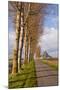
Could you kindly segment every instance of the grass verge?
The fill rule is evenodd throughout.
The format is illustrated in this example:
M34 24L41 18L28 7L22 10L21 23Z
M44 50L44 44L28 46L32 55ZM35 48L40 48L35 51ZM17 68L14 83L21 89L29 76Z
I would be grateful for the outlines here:
M18 73L14 76L10 74L8 77L9 81L9 88L22 88L26 87L24 88L29 87L36 87L37 85L36 74L35 67L34 60L31 60L29 64L22 65L22 69L23 68L20 72L21 73Z
M53 68L53 69L58 70L58 64L52 63L52 61L50 62L46 60L42 60L43 63L48 65Z

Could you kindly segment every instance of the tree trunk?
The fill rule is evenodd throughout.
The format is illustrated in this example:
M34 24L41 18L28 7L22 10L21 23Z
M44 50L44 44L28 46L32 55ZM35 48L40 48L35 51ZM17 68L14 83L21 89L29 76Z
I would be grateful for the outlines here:
M22 55L23 46L24 36L24 10L22 2L21 5L21 25L20 30L21 28L20 37L20 45L19 43L20 46L19 53L18 66L18 72L20 72L21 66L22 61L21 63Z
M25 34L24 43L24 64L27 64L28 62L28 52L29 54L28 47L28 33L27 22L25 28L26 26L25 30Z
M30 38L29 36L28 43L29 41L28 46L28 62L30 62L30 45L31 41L30 43Z
M21 12L17 11L16 20L16 41L14 53L13 60L13 61L12 74L14 74L18 72L18 55L19 43L20 31L20 21L19 23L20 19L20 13Z
M24 44L24 64L28 63L29 61L29 50L28 47L29 49L28 44L29 44L28 39L28 17L30 9L30 4L29 2L28 8L26 13L25 22L25 31Z

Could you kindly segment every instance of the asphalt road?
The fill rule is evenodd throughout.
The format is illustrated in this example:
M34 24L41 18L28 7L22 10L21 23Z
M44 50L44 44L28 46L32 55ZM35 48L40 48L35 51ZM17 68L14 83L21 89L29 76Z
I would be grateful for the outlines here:
M58 84L58 72L59 71L55 70L49 66L45 64L43 64L41 60L35 60L36 74L38 87L49 86L57 86Z

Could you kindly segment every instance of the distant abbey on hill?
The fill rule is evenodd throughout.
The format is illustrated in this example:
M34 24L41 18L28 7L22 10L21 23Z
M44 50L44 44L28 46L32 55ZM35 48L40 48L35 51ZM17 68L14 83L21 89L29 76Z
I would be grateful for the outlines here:
M48 51L44 51L43 55L41 55L45 58L53 58L46 52Z

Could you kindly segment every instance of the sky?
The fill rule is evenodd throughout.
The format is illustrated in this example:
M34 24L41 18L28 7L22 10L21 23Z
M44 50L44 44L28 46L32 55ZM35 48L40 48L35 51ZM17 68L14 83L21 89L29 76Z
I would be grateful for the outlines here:
M43 34L38 43L41 47L41 52L44 53L42 52L47 51L49 55L51 55L53 57L57 57L58 55L58 30L59 32L58 24L59 20L58 22L58 5L56 4L48 4L48 5L44 11L44 13L48 13L44 16L43 28L44 30ZM9 42L8 47L8 52L9 56L13 55L13 51L15 43L15 35L16 37L15 32L12 22L12 18L7 19L9 20L8 23L8 34L9 32L8 40L8 44Z
M13 20L12 22L13 19L12 18L8 18L8 56L10 57L11 56L12 57L13 56L13 52L15 43L15 39L16 35L13 23L12 24Z
M43 34L41 38L41 42L39 42L39 44L41 47L42 54L44 51L47 51L50 56L54 57L58 57L58 41L59 35L58 37L59 33L58 35L59 31L58 21L59 23L58 18L58 5L54 4L56 5L51 4L53 5L47 5L49 6L45 9L46 11L44 12L48 13L48 14L44 16L44 24L43 28L44 30Z

